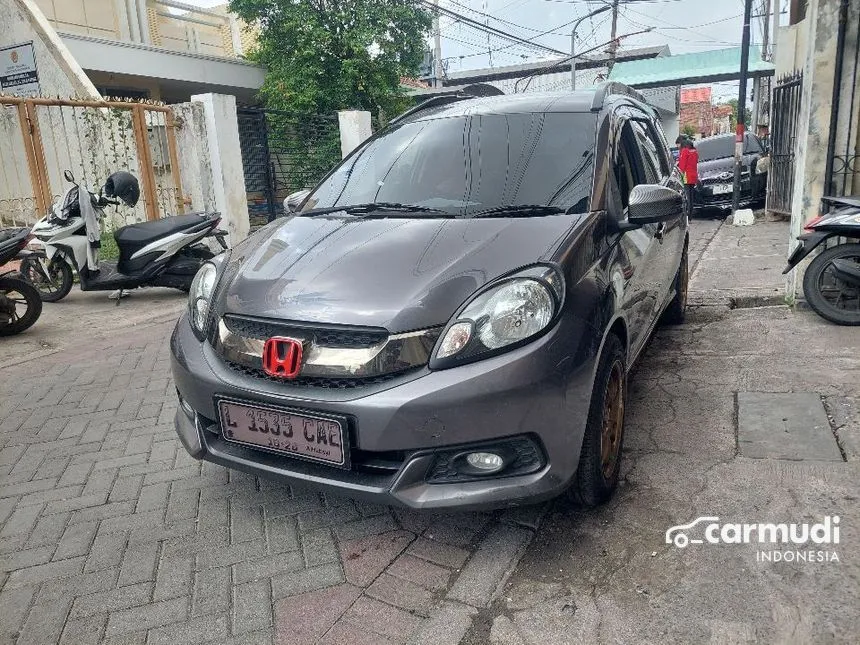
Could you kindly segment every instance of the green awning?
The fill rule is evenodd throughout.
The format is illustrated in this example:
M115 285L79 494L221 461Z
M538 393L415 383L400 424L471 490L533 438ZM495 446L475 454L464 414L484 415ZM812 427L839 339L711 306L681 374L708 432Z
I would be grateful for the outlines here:
M635 88L649 88L698 84L739 79L742 48L732 48L638 60L614 64L609 80L622 83ZM755 46L750 48L749 76L770 76L774 74L774 64L761 60L761 49Z

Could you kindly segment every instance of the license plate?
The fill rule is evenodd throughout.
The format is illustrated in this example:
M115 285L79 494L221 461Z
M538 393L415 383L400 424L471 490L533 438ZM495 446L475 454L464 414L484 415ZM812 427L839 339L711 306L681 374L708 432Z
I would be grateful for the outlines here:
M720 184L712 186L712 193L715 195L721 194L725 194L733 192L733 185L727 184Z
M344 468L350 467L347 460L348 451L344 449L344 422L330 417L317 416L275 408L220 400L218 404L223 438L228 441L271 452L314 461Z

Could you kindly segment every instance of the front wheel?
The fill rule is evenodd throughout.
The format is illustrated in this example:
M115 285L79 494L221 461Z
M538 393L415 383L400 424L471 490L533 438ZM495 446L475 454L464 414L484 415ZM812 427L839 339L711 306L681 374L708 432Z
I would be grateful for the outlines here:
M573 501L584 507L594 507L609 500L617 487L619 478L623 440L627 387L627 377L624 345L617 335L609 334L601 355L592 393L588 418L575 481L570 491Z
M835 272L833 263L840 260L860 265L860 244L853 243L839 245L823 251L812 260L804 274L803 287L805 297L811 308L822 317L835 324L856 326L860 324L860 286L842 280Z
M688 254L687 246L685 246L683 251L681 260L673 282L673 286L675 295L663 314L663 321L665 324L674 325L682 324L685 320L688 291L689 277Z
M21 262L20 269L22 276L36 288L43 302L56 302L66 297L73 287L73 272L71 266L62 257L58 255L53 257L46 272L36 259L26 258Z
M20 333L34 324L40 316L42 309L42 303L39 293L36 288L20 277L10 276L2 276L0 280L0 336L8 336Z

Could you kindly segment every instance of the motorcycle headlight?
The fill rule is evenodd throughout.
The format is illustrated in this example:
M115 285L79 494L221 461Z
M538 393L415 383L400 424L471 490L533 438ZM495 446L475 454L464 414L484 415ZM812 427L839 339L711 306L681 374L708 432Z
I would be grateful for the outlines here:
M438 343L430 367L441 368L487 357L522 344L539 335L553 322L560 308L563 297L563 282L561 276L554 268L539 265L503 280L474 296L450 322Z
M189 319L194 330L200 335L204 334L209 312L210 300L215 287L217 276L217 268L212 262L206 262L199 269L192 282L189 292Z

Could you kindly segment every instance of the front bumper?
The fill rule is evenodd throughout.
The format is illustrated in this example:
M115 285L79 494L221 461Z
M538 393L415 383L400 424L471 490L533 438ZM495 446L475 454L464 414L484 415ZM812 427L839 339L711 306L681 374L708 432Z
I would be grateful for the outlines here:
M715 192L715 187L723 185L733 185L733 179L726 182L717 182L705 180L696 186L694 198L694 206L698 208L717 208L724 209L731 208L733 204L733 192ZM756 198L749 176L742 178L740 189L740 206L746 206L754 202Z
M174 422L181 441L191 456L262 476L316 486L379 503L417 508L488 508L541 501L563 492L575 474L589 407L595 364L592 347L593 331L575 318L562 317L553 330L529 345L483 361L439 371L424 370L382 384L352 389L298 388L249 375L227 366L208 343L198 341L184 315L176 326L171 341L173 375L181 401ZM215 400L220 397L339 415L348 419L353 468L346 470L252 449L222 439ZM425 480L439 453L461 446L486 445L516 437L529 437L545 456L543 466L529 474L444 483L429 483Z

